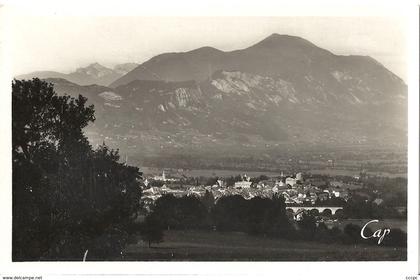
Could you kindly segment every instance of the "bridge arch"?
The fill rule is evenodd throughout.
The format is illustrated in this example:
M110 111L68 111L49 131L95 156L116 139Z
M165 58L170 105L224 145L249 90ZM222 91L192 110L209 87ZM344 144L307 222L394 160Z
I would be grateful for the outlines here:
M344 213L344 210L342 209L337 209L334 214L334 216L338 217L339 218L343 217Z
M310 209L309 212L311 215L319 215L320 213L320 211L316 208L312 208L314 209Z
M341 214L340 210L341 212L343 209L343 207L337 206L310 206L288 205L290 206L286 206L286 210L292 210L294 214L295 213L300 210L302 209L303 210L311 212L313 210L315 210L322 214L325 210L325 214L330 215L334 215L338 210ZM312 212L315 213L315 211Z
M327 208L323 209L323 210L321 214L324 216L331 217L333 214L331 209Z

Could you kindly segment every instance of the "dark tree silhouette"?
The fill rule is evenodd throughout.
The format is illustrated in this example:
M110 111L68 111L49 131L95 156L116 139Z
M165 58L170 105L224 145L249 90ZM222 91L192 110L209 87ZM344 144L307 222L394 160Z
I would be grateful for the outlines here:
M268 235L275 237L289 238L291 239L295 237L295 231L292 225L289 220L286 210L286 206L284 197L280 195L276 195L271 199L270 208L266 215L264 219L265 229Z
M172 195L165 195L157 199L153 208L153 215L162 222L163 226L167 229L198 229L205 226L207 215L207 210L198 197L192 196L175 197Z
M214 205L215 201L215 199L212 192L206 190L205 194L201 199L202 202L205 207L206 207L207 211L210 211Z
M242 196L238 195L233 196L228 196L220 198L214 207L211 214L217 230L222 231L246 231L247 206L247 202Z
M89 257L100 259L120 254L126 238L124 227L130 220L140 198L141 192L138 180L142 176L137 168L126 166L119 162L118 152L110 150L104 145L94 151L83 133L82 129L95 119L93 106L87 106L85 97L72 98L68 96L59 96L54 92L53 85L37 79L31 80L13 80L12 85L12 148L13 170L13 237L12 252L13 260L81 259L85 251L89 249ZM100 239L108 242L96 242ZM107 252L105 256L100 252Z
M161 221L156 216L152 214L152 215L147 216L143 224L142 225L141 234L142 240L148 243L148 247L150 248L152 243L159 243L163 241L164 234L163 233L164 228Z
M299 228L302 236L305 240L312 240L314 237L317 228L315 219L312 215L304 213L302 218L298 223Z
M386 236L383 241L383 244L386 246L402 247L406 247L407 245L407 233L406 233L400 229L396 228L391 228L390 231L389 236Z
M284 198L281 196L276 196L271 199L256 197L246 201L242 196L236 195L223 197L218 201L211 212L212 218L217 230L222 231L241 231L257 235L266 235L274 237L292 237L294 233L286 213L286 208Z
M361 241L362 239L360 235L361 227L357 225L353 224L349 223L351 224L347 224L344 228L344 232L346 239L345 241L349 243L356 243Z

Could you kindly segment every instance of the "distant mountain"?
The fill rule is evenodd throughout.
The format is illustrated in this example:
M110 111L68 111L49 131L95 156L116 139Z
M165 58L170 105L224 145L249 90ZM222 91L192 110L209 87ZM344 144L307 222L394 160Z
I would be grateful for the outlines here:
M19 79L31 79L35 77L37 77L41 79L52 78L58 78L63 79L67 78L67 74L62 73L54 71L37 71L26 74L19 75L14 78Z
M369 57L357 56L338 56L318 47L306 40L298 37L284 35L272 34L271 36L246 49L225 52L209 47L205 47L183 53L167 53L156 56L142 64L109 85L114 88L128 83L135 80L151 80L178 81L193 80L200 82L209 79L213 73L219 70L230 71L235 71L272 77L279 77L295 84L299 87L305 84L305 77L311 76L316 80L338 85L337 80L331 73L335 71L342 73L349 73L360 78L370 79L366 75L373 73L381 75L382 80L376 79L381 82L383 88L387 89L389 85L394 85L393 80L402 81L373 59Z
M83 95L89 98L89 102L95 105L96 121L85 130L93 145L105 142L133 159L149 156L176 154L246 155L258 151L258 155L270 156L272 149L286 150L292 147L312 147L369 146L374 147L405 146L407 139L407 87L403 81L372 58L363 56L338 56L320 48L301 38L275 34L248 48L230 52L224 52L208 47L184 53L173 53L159 55L140 65L108 86L92 85L80 85L60 78L48 79L59 94ZM95 65L75 72L97 76L108 71L100 66Z
M48 79L60 94L85 95L96 108L96 122L85 130L93 144L107 143L133 158L145 156L172 153L183 154L187 153L236 154L245 155L257 149L262 154L275 147L338 146L348 145L380 147L390 145L405 146L407 133L407 87L403 81L372 58L360 56L338 56L320 48L301 38L275 34L248 48L231 52L223 52L207 47L184 53L162 54L140 65L108 87L95 85L83 86L61 79ZM101 67L93 66L87 73L105 72Z
M65 79L74 83L81 85L89 85L93 84L102 85L108 85L112 82L131 71L133 69L139 65L135 63L128 63L116 65L113 69L103 66L98 63L94 63L85 67L79 68L74 72L67 74L62 73L58 72L48 71L39 71L26 74L15 77L18 79L30 79L36 77L43 79L54 78L58 78Z
M205 47L185 53L167 53L159 55L140 65L125 75L110 84L111 87L116 87L120 85L123 85L135 80L154 80L177 81L193 80L200 81L204 80L209 77L215 71L222 68L223 64L224 52L218 50L210 47Z
M126 63L122 64L119 64L115 66L114 66L113 70L117 73L121 75L124 75L131 71L139 65L140 64L134 63Z

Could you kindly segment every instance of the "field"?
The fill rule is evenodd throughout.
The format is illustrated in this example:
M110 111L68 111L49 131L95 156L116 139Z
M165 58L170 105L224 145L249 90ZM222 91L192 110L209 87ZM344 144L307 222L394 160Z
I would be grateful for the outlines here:
M358 175L358 172L353 170L337 169L332 169L327 168L323 169L314 169L307 171L312 174L316 174L332 176L351 176ZM401 177L403 178L407 178L407 172L401 173L378 172L367 172L368 175L375 176L393 178Z
M208 177L217 176L222 177L233 176L246 173L248 176L255 177L263 174L269 176L279 176L282 171L287 175L298 172L336 176L357 176L362 171L369 175L392 178L399 177L407 178L407 151L404 147L383 148L364 146L328 147L330 148L298 146L291 148L286 145L272 149L267 147L255 150L250 150L245 153L236 154L230 149L224 151L216 149L204 154L202 150L197 154L193 153L187 154L178 152L168 153L161 157L157 156L136 161L135 165L141 166L141 170L147 175L153 175L160 174L165 168L169 175L177 176L197 177L201 176ZM136 160L134 154L131 159Z
M250 236L243 233L224 233L205 231L165 231L164 243L154 244L150 249L144 242L140 241L127 247L124 252L125 260L138 261L392 261L405 261L407 252L405 248L395 248L370 245L349 245L323 244L314 242L298 241L292 241Z
M232 170L224 169L226 170L218 169L189 169L183 170L179 172L175 169L170 169L170 173L178 176L183 175L187 177L201 177L199 176L208 177L214 177L216 176L221 177L225 177L236 176L240 174L246 174L251 177L257 177L261 175L272 176L279 176L280 173L266 171L256 171L236 170ZM147 175L161 174L163 169L158 168L146 167L142 167L142 171Z
M407 222L406 220L398 219L383 219L385 220L381 220L377 223L373 223L369 224L369 228L374 231L380 228L397 228L402 230L407 233ZM337 226L341 229L345 229L343 228L348 224L354 224L358 225L362 227L368 222L372 220L373 219L347 219L345 220L336 222L330 225L328 224L326 225L331 227L336 226Z
M241 174L246 174L251 177L257 177L261 175L265 175L271 177L275 177L279 176L281 172L267 171L258 171L226 169L183 169L182 171L172 168L160 168L146 167L142 167L142 170L145 174L150 176L153 175L161 174L163 169L167 171L169 170L169 174L174 176L199 177L201 176L206 177L226 177L235 176ZM305 170L307 173L332 176L354 176L359 174L360 170L354 170L323 168L325 169L313 169ZM372 172L367 172L367 174L374 176L386 177L390 178L394 178L398 177L407 178L407 173Z

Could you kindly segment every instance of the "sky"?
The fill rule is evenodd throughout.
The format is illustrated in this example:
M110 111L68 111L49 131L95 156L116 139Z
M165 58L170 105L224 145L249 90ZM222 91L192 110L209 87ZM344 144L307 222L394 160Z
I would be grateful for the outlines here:
M374 17L370 16L354 17L308 17L304 16L292 17L158 17L136 16L55 16L51 15L41 16L15 16L10 18L9 26L11 30L8 37L11 48L12 72L16 75L41 70L58 71L67 73L91 63L97 62L109 67L119 63L133 62L142 63L154 56L166 52L182 52L205 46L211 46L224 51L228 51L245 48L263 39L273 33L293 35L302 37L320 47L340 55L366 55L371 56L403 79L407 78L406 63L406 24L401 17Z

